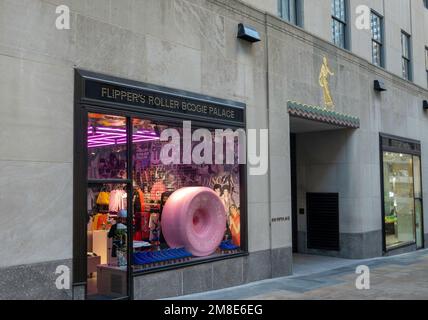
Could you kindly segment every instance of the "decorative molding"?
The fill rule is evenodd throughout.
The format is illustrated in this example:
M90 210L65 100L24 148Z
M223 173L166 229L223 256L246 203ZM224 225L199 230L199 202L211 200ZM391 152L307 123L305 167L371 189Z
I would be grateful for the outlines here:
M330 110L320 106L315 106L304 104L299 103L294 101L288 101L287 106L289 114L293 116L310 120L315 121L331 124L337 126L348 128L352 128L356 129L360 128L360 119L357 117L345 114Z

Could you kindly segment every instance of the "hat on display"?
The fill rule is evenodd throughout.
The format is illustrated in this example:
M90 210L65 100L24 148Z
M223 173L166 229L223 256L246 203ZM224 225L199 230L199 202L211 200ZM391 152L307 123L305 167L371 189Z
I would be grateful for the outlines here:
M118 216L120 218L127 218L127 210L123 210L123 209L119 211Z

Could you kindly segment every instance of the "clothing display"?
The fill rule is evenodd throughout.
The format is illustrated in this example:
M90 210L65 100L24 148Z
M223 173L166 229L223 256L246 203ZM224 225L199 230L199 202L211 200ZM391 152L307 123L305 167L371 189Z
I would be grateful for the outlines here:
M112 212L119 212L120 210L127 209L127 194L125 190L112 190L110 194L109 211Z
M107 230L108 226L108 215L106 214L96 214L93 218L92 230Z
M96 203L98 205L106 205L108 206L110 202L110 193L103 191L98 194L98 195Z

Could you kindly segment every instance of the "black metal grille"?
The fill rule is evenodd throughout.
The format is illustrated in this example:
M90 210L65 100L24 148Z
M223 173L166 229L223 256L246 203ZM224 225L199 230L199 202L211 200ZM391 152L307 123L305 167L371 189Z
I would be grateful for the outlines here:
M310 249L318 249L338 251L340 249L339 240L339 197L338 193L307 193L306 200L307 198L307 247Z

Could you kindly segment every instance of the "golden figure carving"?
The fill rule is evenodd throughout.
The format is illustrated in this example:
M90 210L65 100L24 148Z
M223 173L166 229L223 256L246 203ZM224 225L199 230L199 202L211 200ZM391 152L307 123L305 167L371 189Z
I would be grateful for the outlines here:
M329 83L329 77L334 75L334 73L330 70L327 59L324 55L323 59L323 63L321 67L319 78L319 83L322 88L323 88L324 102L325 107L329 109L334 109L334 103L331 95Z

